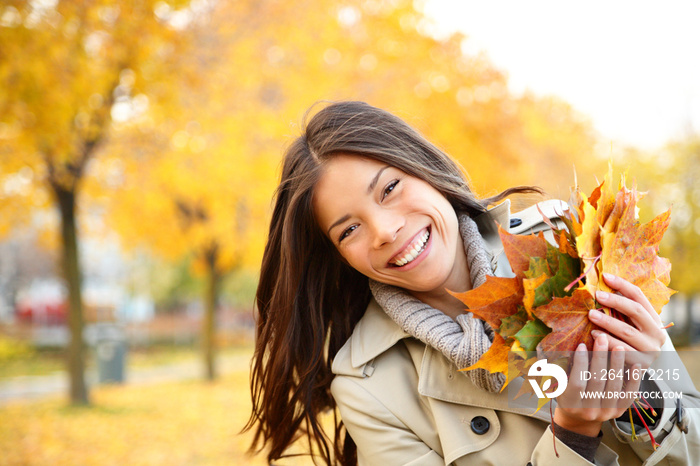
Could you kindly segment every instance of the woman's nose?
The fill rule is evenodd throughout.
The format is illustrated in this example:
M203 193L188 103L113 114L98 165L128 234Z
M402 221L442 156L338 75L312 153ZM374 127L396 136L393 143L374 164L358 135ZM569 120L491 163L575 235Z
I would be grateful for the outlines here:
M379 215L373 223L373 228L374 235L373 244L375 248L379 248L386 244L390 244L394 242L405 223L403 217L389 214L386 211Z

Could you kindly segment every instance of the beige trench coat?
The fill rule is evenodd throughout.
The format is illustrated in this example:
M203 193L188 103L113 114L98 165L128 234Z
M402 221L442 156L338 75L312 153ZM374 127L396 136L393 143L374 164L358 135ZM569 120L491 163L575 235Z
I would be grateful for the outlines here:
M559 457L555 455L554 438L549 427L551 414L545 408L534 414L532 408L520 406L509 400L506 392L493 394L475 387L468 378L438 351L409 336L385 314L373 299L352 335L336 356L332 366L335 376L331 389L347 429L357 445L359 464L381 466L404 465L430 466L435 465L541 465L560 464L570 466L590 463L556 439L556 447ZM632 442L628 424L612 421L604 424L602 442L596 453L595 464L608 465L661 464L700 465L700 436L697 429L700 397L685 371L673 387L660 382L657 389L683 391L684 422L690 430L683 434L675 419L675 405L664 407L660 421L652 432L661 446L653 450L646 432L639 435L639 440ZM509 226L510 208L508 200L477 219L482 234L498 261L495 275L512 276L493 222ZM519 213L522 224L510 232L544 229L539 212L532 208ZM540 206L551 217L555 217L560 206L548 201ZM668 337L662 350L675 352ZM521 384L524 380L516 379L511 385Z

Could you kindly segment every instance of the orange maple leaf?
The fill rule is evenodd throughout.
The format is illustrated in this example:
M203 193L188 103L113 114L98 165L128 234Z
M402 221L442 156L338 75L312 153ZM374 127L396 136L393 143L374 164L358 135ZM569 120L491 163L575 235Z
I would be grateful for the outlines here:
M517 312L518 305L522 302L523 294L522 281L515 278L507 278L491 276L487 276L485 283L478 287L463 293L451 293L456 297L461 300L476 317L488 323L492 328L496 330L500 327L502 319L510 316Z
M593 338L590 333L594 329L598 328L588 318L589 310L596 308L594 299L586 290L576 289L571 297L555 298L549 303L534 309L535 315L551 328L552 332L537 345L538 353L574 351L580 342L586 343L587 348L592 349Z
M460 370L467 371L479 368L485 369L492 373L507 373L508 367L508 356L510 347L505 344L505 339L496 332L494 340L491 346L480 358L475 364Z
M542 232L535 235L514 235L507 232L499 225L498 231L506 255L513 271L518 278L522 279L525 272L529 269L530 263L530 258L535 257L545 258L547 251L547 244Z
M595 267L597 261L601 253L600 226L597 222L595 207L587 201L583 200L579 216L583 218L581 225L581 233L577 236L576 241L577 252L583 263L583 268L586 272L586 279L585 284L580 284L580 286L588 290L593 297L598 286L599 278L599 272Z
M670 223L670 209L646 224L640 226L636 219L635 212L636 203L632 202L624 210L620 218L616 231L612 233L603 232L603 253L601 259L601 272L615 275L625 279L639 287L650 301L656 312L660 313L663 306L668 303L670 297L675 291L667 287L670 281L670 260L658 256L659 244Z
M534 316L533 310L535 299L535 293L536 289L546 281L551 275L543 274L538 277L530 279L523 279L523 285L524 291L523 304L529 316Z
M511 346L511 353L509 353L508 366L506 374L506 381L501 389L501 393L515 378L528 374L529 369L537 360L536 356L529 357L529 353L522 351L514 351ZM520 392L513 398L517 398L520 394Z

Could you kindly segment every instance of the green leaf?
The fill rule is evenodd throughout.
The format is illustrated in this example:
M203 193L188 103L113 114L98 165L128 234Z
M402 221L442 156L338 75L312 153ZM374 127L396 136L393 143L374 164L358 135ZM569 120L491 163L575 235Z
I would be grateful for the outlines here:
M539 319L536 318L529 321L524 325L522 329L515 334L514 338L518 340L525 351L535 351L537 346L541 340L551 332L551 329Z
M546 258L536 257L531 257L529 263L529 269L525 272L524 276L531 279L539 277L543 274L550 276L553 274L549 266L548 262Z
M556 257L558 265L556 274L541 284L535 291L535 297L533 307L536 307L547 304L555 297L563 297L572 295L573 289L568 292L564 291L565 287L579 276L581 272L581 263L580 259L572 257L569 255L556 250Z
M568 292L564 291L567 285L576 279L581 273L581 261L579 258L575 258L565 253L558 252L558 269L556 274L549 280L552 284L553 296L560 297L569 296L573 293L573 289Z
M546 257L548 265L553 274L556 274L559 268L559 256L561 253L558 248L555 247L548 243L547 248L547 255Z
M501 325L498 330L498 333L505 338L513 337L517 332L521 330L528 320L527 312L523 306L519 306L517 312L510 316L501 319Z

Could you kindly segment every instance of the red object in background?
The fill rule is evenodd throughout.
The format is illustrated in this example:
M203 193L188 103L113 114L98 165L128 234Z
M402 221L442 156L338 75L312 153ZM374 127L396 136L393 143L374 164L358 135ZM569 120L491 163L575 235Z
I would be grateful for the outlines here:
M63 301L56 301L36 302L32 302L18 303L16 310L17 318L22 322L46 325L64 325L67 321L67 313L68 309L67 302Z

